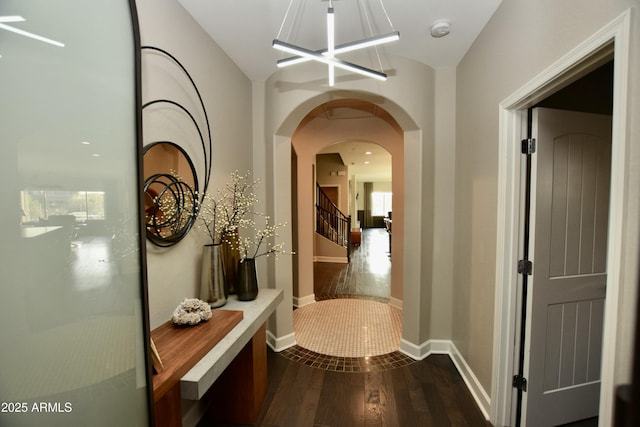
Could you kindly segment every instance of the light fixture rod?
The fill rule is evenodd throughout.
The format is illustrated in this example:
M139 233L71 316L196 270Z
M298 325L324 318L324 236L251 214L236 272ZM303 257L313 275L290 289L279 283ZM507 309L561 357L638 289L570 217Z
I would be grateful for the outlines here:
M336 67L383 81L387 79L387 74L373 70L336 58L331 58L307 49L299 47L295 45L280 41L276 39L277 40L273 40L272 46L276 49L323 63L330 65L331 63Z
M335 43L335 15L332 0L329 0L329 6L327 11L326 22L327 32L326 36L327 44L327 48L322 50L313 50L307 49L285 42L279 40L280 32L272 42L272 47L279 50L293 54L295 56L283 59L277 60L277 66L282 67L312 60L326 64L328 68L328 74L329 86L333 86L335 79L335 69L336 67L369 77L384 81L387 77L386 73L377 71L341 60L336 55L342 53L377 45L397 40L399 39L399 31L394 31L390 33L372 37L336 46ZM371 32L371 25L367 14L367 22ZM288 8L285 20L289 10ZM383 68L380 62L380 68ZM378 63L380 59L378 55Z
M330 7L328 8L327 17L327 57L334 58L335 36L335 21L334 10L330 1ZM335 68L333 64L328 64L328 72L329 86L333 87L335 79Z
M64 44L60 42L41 36L32 33L7 25L0 23L0 29L4 29L15 33L24 36L34 39L60 47L64 47Z
M15 22L22 22L26 20L23 17L19 16L0 16L0 23Z
M394 31L394 32L368 38L335 46L334 51L334 55L374 46L394 41L399 40L400 36L398 31ZM281 67L298 64L299 63L306 62L313 59L299 56L293 56L295 57L284 58L277 61L277 66ZM321 49L323 50L312 51L317 54L327 55L329 49Z

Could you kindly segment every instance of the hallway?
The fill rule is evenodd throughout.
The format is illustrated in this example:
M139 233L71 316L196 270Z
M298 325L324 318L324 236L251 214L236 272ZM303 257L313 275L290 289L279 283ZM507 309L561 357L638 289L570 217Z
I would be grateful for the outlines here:
M379 228L363 229L361 242L360 246L352 246L351 259L349 264L314 262L314 292L317 301L335 298L355 298L372 300L387 303L390 296L391 272L391 260L389 250L389 237L385 229Z
M419 362L397 351L385 354L362 357L341 357L322 354L296 345L277 354L268 348L267 358L268 370L268 390L256 425L265 427L312 426L335 427L340 426L357 427L370 425L444 427L450 426L491 427L491 423L486 420L449 356L444 354L432 354ZM316 280L315 288L317 303L310 306L320 306L324 303L339 301L357 301L388 306L390 271L390 258L388 252L388 236L383 229L370 229L363 232L363 245L353 250L352 264L315 263ZM344 336L344 330L323 331L328 322L320 321L318 327L322 335ZM202 420L199 426L223 425ZM593 426L591 420L574 426ZM373 286L367 289L367 282L372 280Z
M301 363L293 362L269 350L268 355L268 367L269 383L266 397L256 426L273 427L312 426L335 427L381 426L399 427L446 427L450 426L491 427L490 423L486 421L452 362L447 355L432 355L423 360L403 367L372 372L348 373L316 369Z
M415 360L396 350L388 353L360 357L334 356L313 351L298 344L279 353L268 350L268 388L266 398L256 425L273 427L306 426L337 426L354 427L370 425L403 426L429 426L440 427L453 426L486 427L491 425L485 419L451 360L447 355L432 355L421 361ZM401 310L389 306L391 264L388 235L384 229L364 229L361 247L354 247L350 264L316 263L314 267L316 303L295 310L294 315L308 307L329 307L331 303L364 303L376 308L381 306L398 311L397 333L401 334ZM344 327L339 332L325 320L315 321L316 333L327 339L339 339L347 335L349 339L366 340L372 338L367 334L347 334ZM346 309L341 322L354 323L363 321L355 316L356 310ZM218 425L203 420L199 426ZM376 317L360 312L361 317ZM298 329L295 337L300 342Z
M465 426L470 427L490 427L448 355L432 355L418 362L396 350L390 353L363 357L340 357L321 354L296 345L276 354L269 348L267 353L268 389L256 426L281 427L301 426L350 427L377 425L404 427L422 426L429 427ZM376 306L387 306L390 292L390 265L388 235L384 229L364 230L362 246L354 248L351 264L316 263L317 279L315 289L317 302L309 306L320 306L324 303L341 302L367 303ZM198 426L224 425L204 418ZM344 330L331 329L332 336L344 336ZM327 327L325 322L319 322L318 328ZM359 321L352 317L351 322Z
M398 351L402 332L402 311L388 304L390 292L391 272L391 262L389 256L389 238L385 229L363 229L361 245L352 247L351 260L349 264L314 262L314 289L317 302L294 310L294 331L296 335L297 345L282 352L283 356L291 360L324 369L343 372L369 372L405 366L415 361Z

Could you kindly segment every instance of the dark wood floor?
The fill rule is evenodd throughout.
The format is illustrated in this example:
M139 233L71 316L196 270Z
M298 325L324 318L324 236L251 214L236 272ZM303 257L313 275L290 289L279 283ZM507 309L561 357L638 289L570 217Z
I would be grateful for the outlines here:
M572 423L566 424L558 427L598 427L599 421L599 417L594 417L596 418L592 418Z
M313 426L323 427L392 426L433 426L437 427L456 426L489 426L450 359L445 355L432 355L424 360L399 368L376 372L350 373L335 372L313 368L287 359L268 350L269 390L257 425L266 427ZM390 294L391 266L388 235L384 229L364 229L361 245L353 247L350 264L314 263L314 291L317 300L336 298L360 298L388 302Z
M268 355L269 388L257 425L267 427L291 427L316 426L321 427L396 426L406 427L426 426L443 427L452 426L485 427L490 425L484 418L450 359L445 355L432 355L422 361L400 368L383 371L363 373L342 373L313 368L287 359L269 350Z
M340 372L315 368L287 358L268 349L268 391L256 427L357 427L361 426L436 427L490 427L450 359L447 355L433 355L405 366L372 372ZM314 269L316 299L341 298L360 298L388 301L390 290L390 260L388 252L388 236L382 228L364 231L362 245L353 251L351 264L317 263ZM584 427L597 425L592 424L593 420L570 425ZM203 421L198 426L227 426Z
M352 246L351 258L349 264L318 262L314 262L314 292L317 301L332 298L360 298L385 302L389 302L391 281L391 259L389 255L389 237L385 229L379 228L363 229L361 242L360 246Z

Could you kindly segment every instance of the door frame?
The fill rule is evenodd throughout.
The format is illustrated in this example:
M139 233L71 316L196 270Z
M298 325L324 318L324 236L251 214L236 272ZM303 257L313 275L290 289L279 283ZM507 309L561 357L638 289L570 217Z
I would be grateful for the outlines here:
M611 187L609 219L609 236L607 252L607 288L603 340L603 348L616 348L618 300L623 267L623 220L626 201L627 154L629 146L629 137L627 133L627 99L631 11L627 10L500 103L499 114L498 224L503 224L497 231L493 365L490 418L495 427L512 425L515 415L514 404L517 394L512 386L512 379L516 370L517 348L521 307L519 300L520 279L516 266L521 254L520 246L522 230L521 206L524 195L523 186L524 161L520 152L520 140L526 137L527 109L561 88L583 76L612 58L614 62ZM612 420L614 405L614 378L615 354L611 351L603 353L602 360L600 410L601 419Z

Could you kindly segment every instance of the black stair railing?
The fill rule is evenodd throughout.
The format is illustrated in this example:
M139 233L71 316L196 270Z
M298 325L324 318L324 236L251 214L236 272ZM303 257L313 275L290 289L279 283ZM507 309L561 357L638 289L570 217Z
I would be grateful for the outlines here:
M318 184L316 184L316 232L322 235L337 244L346 248L348 258L350 255L350 239L351 217L341 212L338 208L330 199Z

